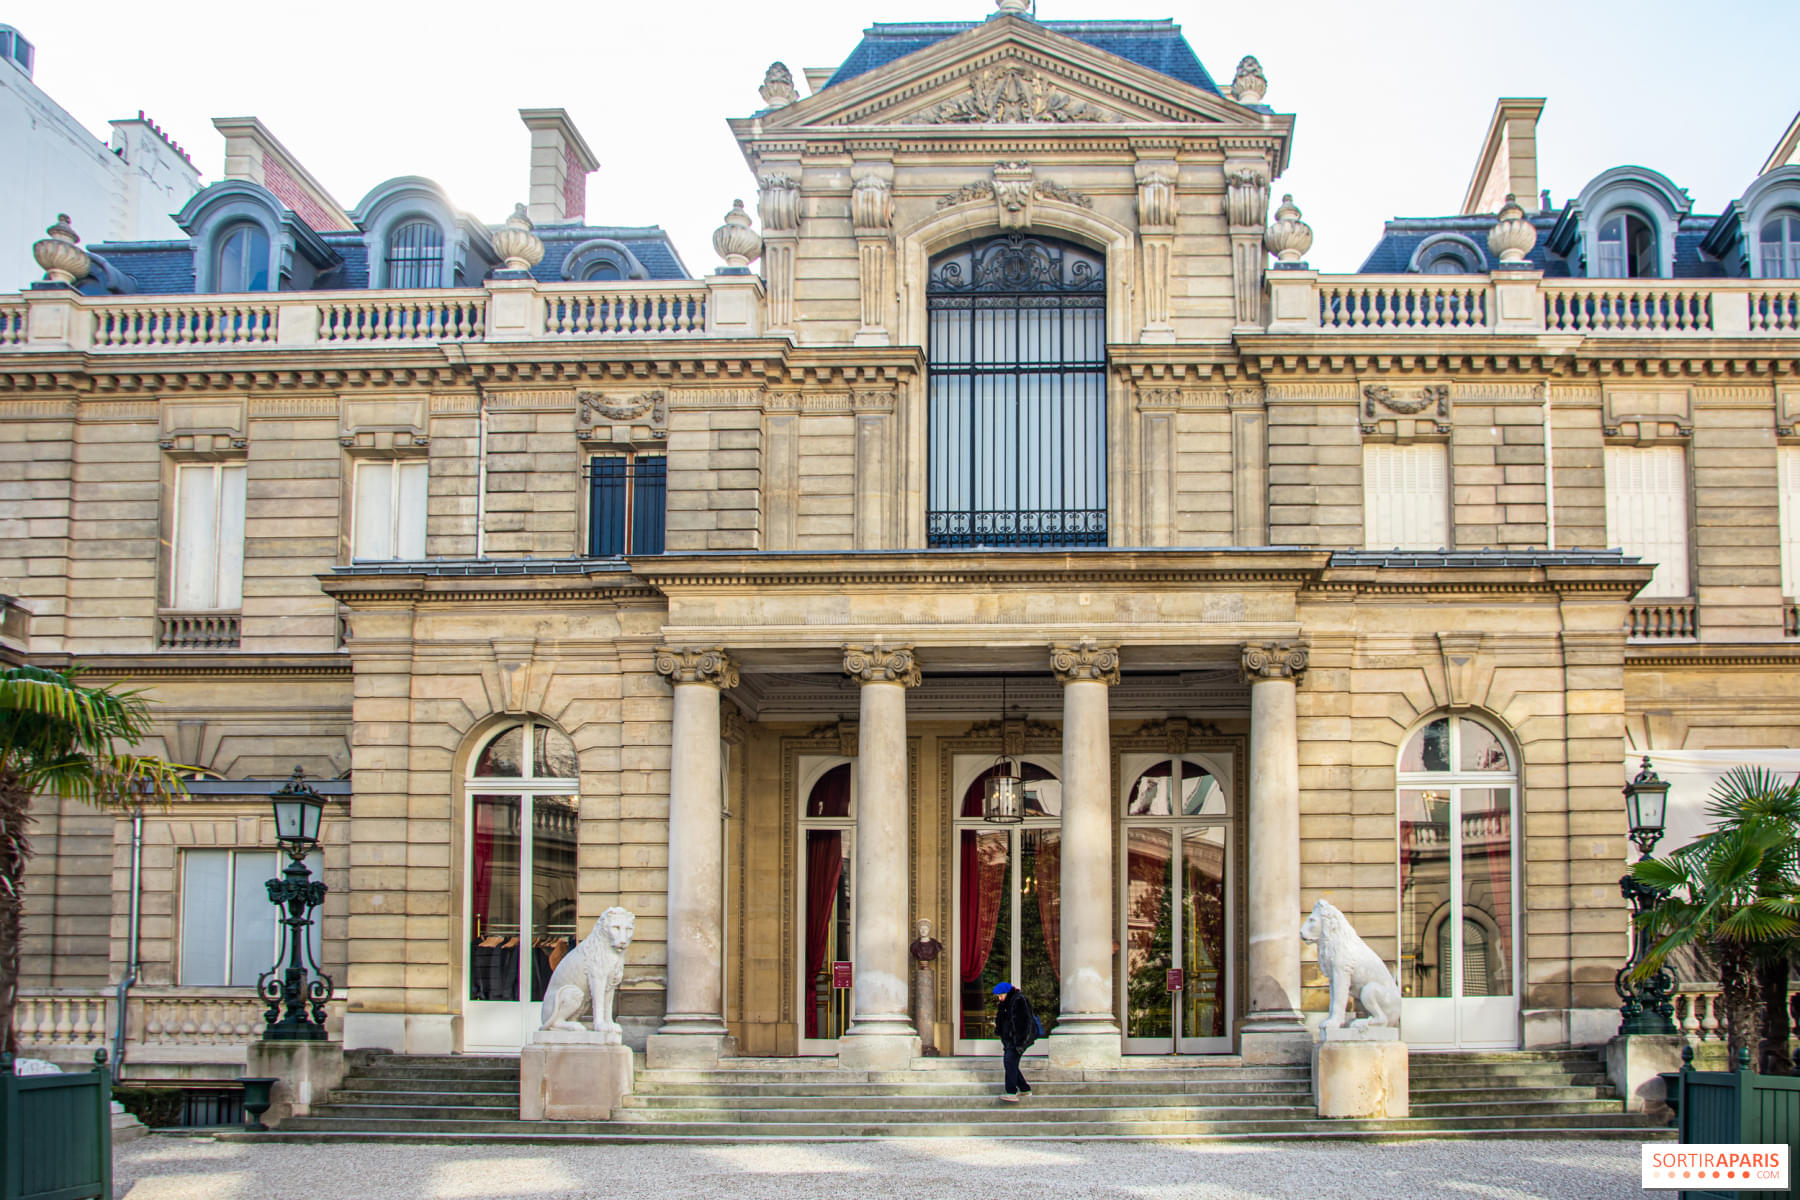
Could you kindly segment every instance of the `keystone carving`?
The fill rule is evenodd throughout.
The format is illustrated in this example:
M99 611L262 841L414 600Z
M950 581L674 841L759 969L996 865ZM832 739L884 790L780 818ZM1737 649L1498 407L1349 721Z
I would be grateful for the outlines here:
M673 684L706 684L720 688L735 687L739 680L738 671L723 648L681 648L659 647L655 652L654 665L659 674L667 676Z
M967 93L915 115L911 121L922 124L988 124L1100 122L1114 120L1110 113L1080 101L1053 86L1040 70L1022 65L985 68L971 79Z
M1364 385L1365 418L1372 419L1378 417L1377 404L1395 414L1410 416L1419 414L1435 406L1434 415L1441 419L1449 418L1449 386L1445 384L1424 385L1412 398L1403 399L1395 396L1391 387L1383 384Z
M1292 679L1297 682L1308 666L1308 651L1306 647L1292 643L1271 642L1245 645L1242 649L1241 676L1247 682L1274 679Z
M1116 646L1099 646L1091 639L1084 639L1077 645L1055 645L1051 648L1050 666L1059 683L1066 685L1074 682L1093 681L1111 685L1119 682L1119 652Z
M843 666L844 672L862 683L897 683L905 687L917 687L921 681L921 675L910 646L888 648L877 645L870 647L846 646L844 650Z
M1026 161L1010 161L994 164L991 181L977 181L940 198L937 203L938 210L977 200L992 199L999 206L999 223L1004 230L1028 228L1032 222L1032 203L1035 198L1046 198L1084 208L1093 208L1091 197L1046 180L1035 179L1033 166Z
M598 418L614 422L637 421L647 416L651 423L660 424L666 421L666 394L660 389L625 397L609 396L599 392L583 391L576 393L580 408L580 424L591 425Z

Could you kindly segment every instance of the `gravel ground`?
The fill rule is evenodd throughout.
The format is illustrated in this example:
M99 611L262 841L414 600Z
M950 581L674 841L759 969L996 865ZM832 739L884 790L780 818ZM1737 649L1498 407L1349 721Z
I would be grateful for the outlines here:
M595 1200L611 1197L754 1200L811 1200L830 1197L921 1200L958 1197L1178 1198L1182 1200L1389 1200L1543 1198L1547 1200L1641 1200L1637 1142L1456 1141L1345 1146L1017 1143L961 1139L914 1139L795 1146L767 1145L680 1147L667 1145L459 1147L398 1145L259 1145L153 1135L120 1148L115 1154L115 1196L129 1200Z

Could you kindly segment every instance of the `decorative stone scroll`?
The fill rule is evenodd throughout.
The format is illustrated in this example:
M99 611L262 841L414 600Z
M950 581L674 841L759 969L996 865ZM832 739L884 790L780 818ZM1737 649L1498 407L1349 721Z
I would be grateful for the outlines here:
M1175 223L1176 175L1171 171L1160 166L1141 171L1137 179L1139 224L1142 229L1153 229L1172 227Z
M1023 63L985 68L971 79L967 93L916 114L910 121L920 124L997 124L1106 122L1116 118L1104 110L1077 100L1057 87L1040 71Z
M853 225L859 233L865 231L884 231L892 227L893 215L892 189L889 179L873 170L857 175L852 190Z
M676 684L702 683L721 688L735 687L739 680L738 671L723 648L680 648L660 647L655 652L655 669Z
M888 648L878 645L869 647L844 646L843 671L862 683L897 683L904 687L917 687L921 682L921 674L910 646Z
M1099 646L1091 639L1084 639L1076 645L1056 645L1051 648L1050 664L1052 672L1060 683L1065 685L1077 682L1099 682L1111 685L1119 683L1119 649L1115 646Z
M1274 679L1292 679L1297 682L1308 667L1308 650L1305 646L1287 642L1249 643L1242 648L1241 675L1246 682Z
M782 172L771 172L760 176L758 210L765 235L798 230L800 202L800 184L794 177Z

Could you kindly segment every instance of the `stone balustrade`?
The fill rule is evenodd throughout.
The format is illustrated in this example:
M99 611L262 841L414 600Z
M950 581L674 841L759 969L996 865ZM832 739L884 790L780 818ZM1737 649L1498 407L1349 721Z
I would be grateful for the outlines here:
M1634 639L1662 640L1673 639L1693 639L1699 636L1699 606L1693 598L1667 600L1640 600L1630 607L1627 629L1627 636Z
M267 352L307 348L405 347L527 340L731 337L760 337L763 326L763 285L758 277L725 275L699 280L604 282L541 285L532 281L496 280L478 288L389 291L278 293L253 296L92 297L50 288L0 300L0 354L79 351L100 354L240 351Z
M207 612L194 613L164 612L158 614L158 644L159 649L197 650L234 649L241 644L241 617L239 613Z
M1800 605L1793 602L1787 602L1783 606L1784 637L1800 637Z
M243 1064L246 1044L261 1037L266 1003L250 988L141 987L131 990L127 1000L126 1059L128 1063L226 1067ZM116 1015L115 993L110 989L21 989L14 1022L21 1053L69 1064L89 1061L95 1049L111 1049ZM327 1028L334 1036L341 1033L344 1003L340 995L327 1004Z
M1741 337L1800 336L1800 282L1789 280L1631 280L1545 279L1537 271L1497 271L1490 275L1322 275L1312 271L1274 270L1268 274L1270 333L1427 334L1570 334L1584 336L1718 336Z

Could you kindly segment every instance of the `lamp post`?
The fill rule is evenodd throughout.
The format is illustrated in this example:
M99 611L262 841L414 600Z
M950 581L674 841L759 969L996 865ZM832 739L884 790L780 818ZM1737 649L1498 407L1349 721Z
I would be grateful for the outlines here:
M1616 975L1615 988L1622 1000L1620 1034L1675 1035L1670 995L1675 985L1669 971L1660 967L1641 982L1631 981L1630 975L1649 953L1649 940L1641 919L1668 895L1667 891L1641 883L1629 872L1620 880L1621 895L1632 905L1632 951L1626 963ZM1637 775L1624 788L1631 839L1641 851L1640 861L1646 860L1663 834L1669 783L1658 778L1647 755Z
M326 1041L325 1004L333 990L332 980L322 972L313 954L307 932L312 923L311 912L322 904L327 888L323 881L311 879L304 857L316 847L325 800L305 782L303 768L296 766L292 778L272 796L278 843L291 859L281 877L266 882L270 901L287 912L280 919L282 938L275 964L259 977L258 990L266 1004L264 1041Z

